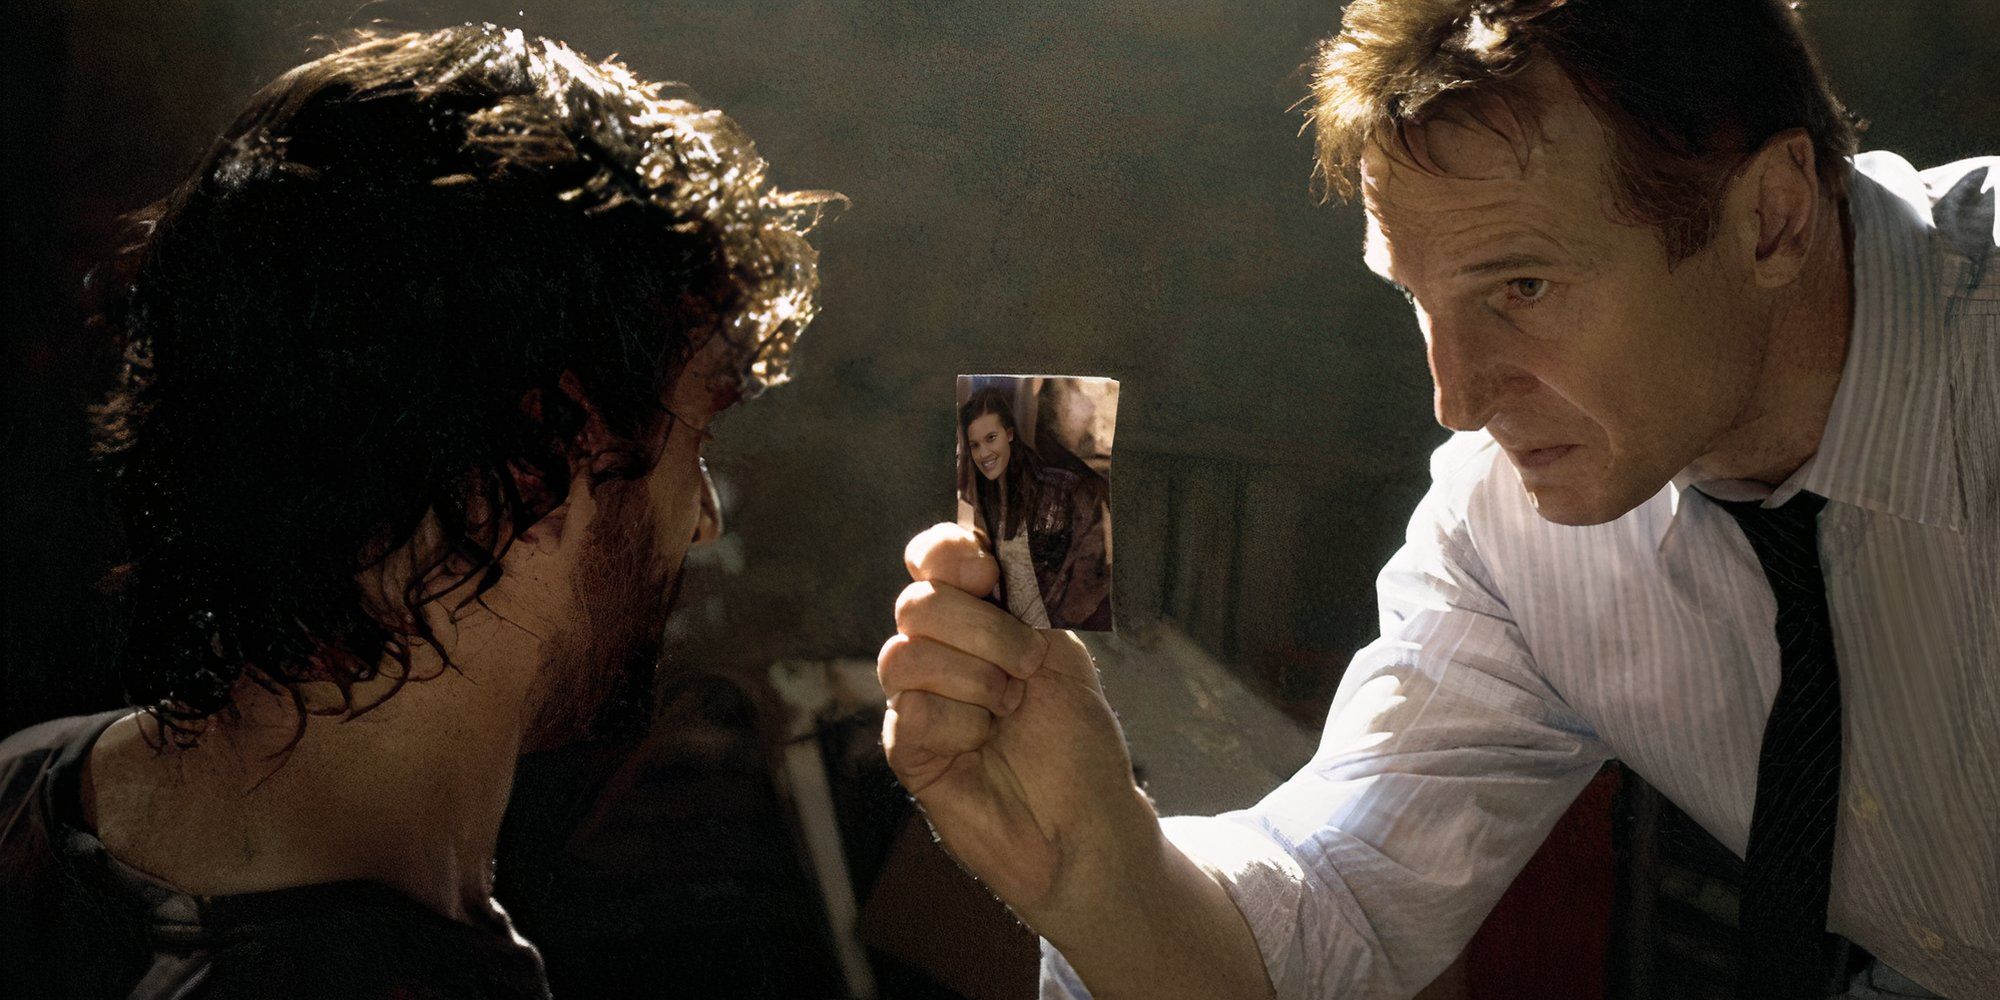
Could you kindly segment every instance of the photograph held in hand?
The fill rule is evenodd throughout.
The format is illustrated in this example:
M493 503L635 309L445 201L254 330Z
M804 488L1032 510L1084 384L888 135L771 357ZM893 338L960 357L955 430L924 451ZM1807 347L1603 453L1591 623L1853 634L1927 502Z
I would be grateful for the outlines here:
M1112 630L1112 549L1109 484L1119 382L1101 377L967 375L958 377L957 523L976 535L997 561L999 580L986 597L1032 627L1105 631Z

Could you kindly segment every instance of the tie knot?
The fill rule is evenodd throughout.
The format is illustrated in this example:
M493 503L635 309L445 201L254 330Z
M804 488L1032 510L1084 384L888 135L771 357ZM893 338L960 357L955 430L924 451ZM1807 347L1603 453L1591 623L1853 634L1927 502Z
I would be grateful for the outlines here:
M1764 507L1761 501L1714 501L1727 512L1753 537L1772 534L1796 535L1813 533L1816 529L1818 517L1828 503L1825 497L1801 490L1785 503L1775 507Z
M1771 582L1782 604L1790 593L1823 593L1824 584L1818 557L1818 516L1827 504L1826 498L1802 490L1783 505L1768 509L1757 501L1714 501L1735 519Z

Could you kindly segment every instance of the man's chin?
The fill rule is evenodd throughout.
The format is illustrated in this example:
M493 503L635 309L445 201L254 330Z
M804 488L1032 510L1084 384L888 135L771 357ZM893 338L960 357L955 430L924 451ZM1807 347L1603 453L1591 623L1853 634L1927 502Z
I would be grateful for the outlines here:
M1556 504L1548 504L1537 502L1535 506L1537 514L1545 520L1555 524L1574 527L1584 527L1607 523L1616 519L1617 515L1607 516L1596 510L1575 508Z
M601 636L572 653L569 644L542 669L562 673L566 681L542 707L523 740L523 753L544 751L579 743L637 743L650 732L663 649L666 620L678 598L681 576L678 572L665 588L665 598L655 608L636 608L614 620L625 621L627 632L618 636Z
M1565 485L1530 488L1526 491L1537 514L1549 522L1565 526L1580 527L1609 523L1622 517L1657 493L1657 488L1641 493L1631 490L1613 492L1598 488Z
M524 736L522 753L537 753L585 743L633 743L644 739L650 729L660 646L649 642L644 649L635 649L612 683L590 696L576 690L556 704L546 705Z

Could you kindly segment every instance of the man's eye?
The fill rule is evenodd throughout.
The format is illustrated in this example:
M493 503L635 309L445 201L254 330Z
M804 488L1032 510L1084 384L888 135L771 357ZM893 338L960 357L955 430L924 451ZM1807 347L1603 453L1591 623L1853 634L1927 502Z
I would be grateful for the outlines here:
M1546 295L1552 284L1546 279L1536 278L1518 278L1508 282L1510 297L1520 304L1532 305Z

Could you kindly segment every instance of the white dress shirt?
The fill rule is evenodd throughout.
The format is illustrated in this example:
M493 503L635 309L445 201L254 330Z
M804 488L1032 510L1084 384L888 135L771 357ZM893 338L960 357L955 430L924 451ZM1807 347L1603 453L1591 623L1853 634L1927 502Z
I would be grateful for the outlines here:
M1538 518L1510 462L1485 433L1459 433L1433 455L1433 485L1378 583L1382 637L1358 653L1341 682L1316 756L1252 809L1165 821L1171 840L1223 882L1251 928L1281 998L1411 997L1451 962L1562 812L1607 758L1621 759L1740 856L1747 845L1761 737L1780 678L1772 593L1752 549L1729 515L1682 478L1611 524L1568 528ZM1852 186L1854 321L1844 368L1818 453L1767 498L1775 506L1803 489L1828 497L1820 538L1844 702L1842 790L1828 925L1925 987L1957 1000L2000 997L2000 257L1994 212L2000 157L1972 160L1920 173L1891 153L1857 156ZM1086 995L1060 954L1044 945L1043 996Z

